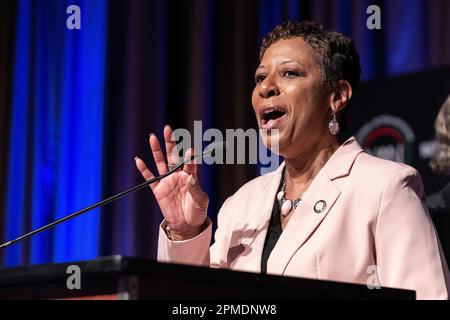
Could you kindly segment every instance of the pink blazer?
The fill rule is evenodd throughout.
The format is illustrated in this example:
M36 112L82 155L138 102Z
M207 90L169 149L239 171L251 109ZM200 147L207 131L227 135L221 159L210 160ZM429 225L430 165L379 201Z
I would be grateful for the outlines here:
M448 268L433 225L425 205L423 185L419 173L410 166L380 159L364 152L354 138L349 138L333 155L314 179L281 235L268 260L266 271L270 274L320 279L416 290L417 299L447 299L450 285ZM208 227L196 238L185 241L170 241L164 232L165 220L161 225L159 233L158 260L164 262L200 265L252 272L260 272L261 257L275 196L281 176L283 164L276 171L259 177L247 183L225 201L218 215L218 224L214 244L210 247L212 231L210 219Z

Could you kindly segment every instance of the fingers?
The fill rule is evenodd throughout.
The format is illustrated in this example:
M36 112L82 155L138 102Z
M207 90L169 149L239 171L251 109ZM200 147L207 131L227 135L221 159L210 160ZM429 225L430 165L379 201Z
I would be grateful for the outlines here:
M179 158L178 151L176 147L176 141L172 139L172 135L173 131L169 125L165 125L163 133L164 133L164 137L166 149L167 162L169 166L175 165L179 163Z
M198 182L198 180L195 174L191 174L187 182L187 189L188 191L191 195L194 201L197 208L201 210L206 212L208 206L208 202L209 202L208 196L201 188Z
M159 142L157 138L154 134L151 134L149 138L149 142L158 172L160 175L166 173L168 170L167 164Z
M190 161L184 165L183 169L186 173L194 175L197 173L197 166L195 162L195 160L191 161ZM185 159L189 159L194 153L194 149L190 148L186 151Z
M154 174L150 171L144 162L144 161L137 157L134 157L137 168L146 181L147 180L154 178ZM150 186L152 189L159 183L157 182L153 183Z

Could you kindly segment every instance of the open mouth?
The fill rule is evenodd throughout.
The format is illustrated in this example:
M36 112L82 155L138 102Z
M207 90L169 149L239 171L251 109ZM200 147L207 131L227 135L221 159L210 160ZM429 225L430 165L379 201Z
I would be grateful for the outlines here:
M277 126L282 119L286 114L286 110L285 112L282 108L276 107L266 107L268 108L264 108L260 111L261 127L261 128L266 129L271 129Z

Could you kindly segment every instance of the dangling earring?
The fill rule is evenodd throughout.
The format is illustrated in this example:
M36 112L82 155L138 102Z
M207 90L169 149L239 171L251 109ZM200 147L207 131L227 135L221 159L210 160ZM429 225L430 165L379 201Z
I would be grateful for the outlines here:
M337 121L335 112L333 112L333 118L330 120L329 125L329 130L332 135L336 135L338 134L340 130L338 121Z

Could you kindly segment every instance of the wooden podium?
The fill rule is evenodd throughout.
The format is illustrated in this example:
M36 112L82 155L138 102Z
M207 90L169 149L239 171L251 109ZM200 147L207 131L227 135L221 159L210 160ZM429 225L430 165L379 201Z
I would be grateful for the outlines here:
M113 300L142 299L171 299L182 300L211 299L241 300L320 299L415 299L415 291L387 288L369 290L367 286L354 284L298 278L265 275L259 274L181 265L159 263L145 259L112 256L89 261L23 266L11 268L0 268L0 299L90 299ZM67 280L71 275L67 268L72 265L79 266L81 289L68 289Z

